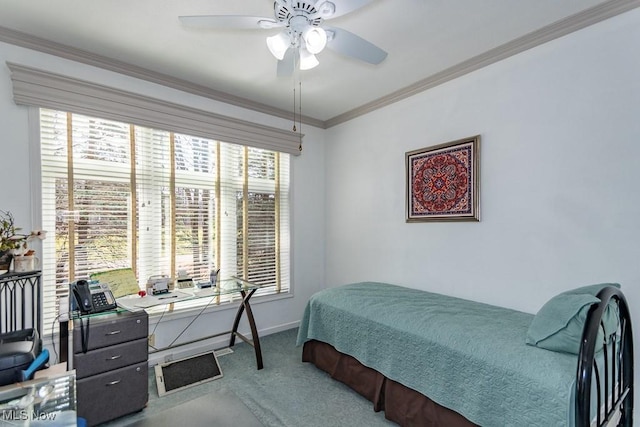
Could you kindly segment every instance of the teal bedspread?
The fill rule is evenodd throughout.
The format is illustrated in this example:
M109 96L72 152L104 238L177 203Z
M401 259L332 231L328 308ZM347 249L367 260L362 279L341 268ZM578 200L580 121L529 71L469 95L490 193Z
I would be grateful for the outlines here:
M314 295L307 304L299 330L297 345L313 339L331 344L340 352L353 356L363 364L404 385L420 392L443 406L454 410L480 426L567 426L573 423L573 392L578 356L540 349L525 344L526 332L534 315L499 307L428 292L382 283L367 282L326 289Z

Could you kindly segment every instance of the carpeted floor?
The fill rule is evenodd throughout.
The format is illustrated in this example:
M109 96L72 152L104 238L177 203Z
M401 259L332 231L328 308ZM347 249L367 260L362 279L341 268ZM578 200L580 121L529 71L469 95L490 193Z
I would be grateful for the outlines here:
M128 427L174 427L184 425L191 427L206 427L231 425L245 427L262 427L263 425L232 391L222 389L213 391L194 399L152 415L148 415L136 420L129 420Z
M297 328L260 338L265 369L257 370L253 348L242 341L234 347L234 353L218 357L224 377L158 398L153 367L149 371L149 402L146 408L142 411L105 424L110 427L136 427L180 425L199 426L244 426L263 425L269 427L323 427L338 426L361 427L391 426L396 425L384 419L384 413L375 413L370 402L310 364L301 362L301 347L295 347Z

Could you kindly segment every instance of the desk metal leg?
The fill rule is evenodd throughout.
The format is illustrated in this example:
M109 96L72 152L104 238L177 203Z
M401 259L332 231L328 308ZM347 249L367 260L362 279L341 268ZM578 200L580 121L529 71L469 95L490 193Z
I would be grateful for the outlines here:
M256 291L258 289L253 289L247 294L244 290L240 290L243 300L239 307L234 321L230 339L229 347L233 347L235 343L235 337L238 336L246 342L254 347L257 365L258 370L263 369L263 363L259 337L249 301L251 297ZM239 322L242 316L242 315L246 310L247 318L251 330L252 338L252 343L245 339L238 331Z

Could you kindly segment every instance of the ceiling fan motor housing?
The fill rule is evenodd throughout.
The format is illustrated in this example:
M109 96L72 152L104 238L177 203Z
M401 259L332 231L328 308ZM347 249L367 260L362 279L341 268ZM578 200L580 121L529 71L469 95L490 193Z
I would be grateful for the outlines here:
M274 8L275 18L286 25L293 25L297 18L303 17L306 24L318 27L322 22L324 13L321 12L328 9L323 5L331 2L322 2L323 7L320 11L316 9L315 4L303 1L294 1L290 2L282 1L276 1L274 4Z
M312 54L318 53L323 49L327 41L327 35L320 26L325 18L330 17L335 11L335 6L332 2L326 1L317 1L313 2L305 1L296 1L278 0L274 2L274 15L277 21L285 25L290 42L290 46L294 48L304 47Z

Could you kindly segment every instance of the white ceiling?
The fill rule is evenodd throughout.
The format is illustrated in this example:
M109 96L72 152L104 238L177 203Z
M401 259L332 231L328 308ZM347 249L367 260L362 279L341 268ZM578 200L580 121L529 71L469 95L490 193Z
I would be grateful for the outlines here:
M273 17L273 1L267 0L90 0L0 0L0 40L37 49L192 91L215 98L226 97L233 103L289 118L293 107L293 79L276 77L276 60L267 50L265 38L280 30L196 30L185 28L177 18L181 15L245 15ZM346 29L377 45L388 52L386 60L375 66L344 57L326 49L317 56L321 65L311 70L301 72L303 113L308 123L327 127L495 61L640 5L640 0L375 0L360 9L332 20L328 24Z

